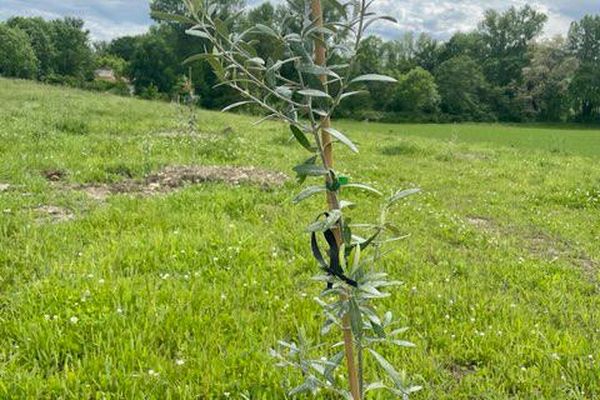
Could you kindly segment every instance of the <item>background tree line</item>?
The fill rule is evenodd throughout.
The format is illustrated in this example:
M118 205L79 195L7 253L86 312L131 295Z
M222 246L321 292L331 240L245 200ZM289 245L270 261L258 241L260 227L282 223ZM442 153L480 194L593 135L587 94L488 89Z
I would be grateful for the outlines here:
M572 24L567 36L544 39L540 37L548 17L528 6L500 12L489 9L475 31L456 33L446 41L437 40L428 35L408 33L397 39L386 41L377 36L366 37L362 43L355 74L375 71L396 77L398 85L369 84L370 93L354 97L340 108L339 116L359 119L424 122L469 121L571 121L600 122L600 15L589 15ZM127 93L121 81L111 86L93 81L93 70L99 67L110 67L119 76L126 77L134 85L136 94L146 98L173 98L182 92L190 75L200 106L217 109L236 101L236 95L224 87L215 87L217 79L209 64L200 59L186 66L181 61L210 48L210 44L186 34L184 24L160 20L145 35L121 37L110 42L92 44L81 20L72 18L48 21L38 18L13 17L0 25L0 74L96 89L110 89ZM231 30L241 32L251 26L262 24L284 33L292 23L290 7L301 6L293 1L288 4L275 6L265 3L249 10L245 9L243 0L222 0L220 11L224 20L229 17ZM268 61L269 55L279 51L278 44L263 36L253 45L258 56ZM155 0L151 4L152 11L185 14L179 0ZM333 56L343 63L343 42ZM338 10L325 6L326 18L333 17Z

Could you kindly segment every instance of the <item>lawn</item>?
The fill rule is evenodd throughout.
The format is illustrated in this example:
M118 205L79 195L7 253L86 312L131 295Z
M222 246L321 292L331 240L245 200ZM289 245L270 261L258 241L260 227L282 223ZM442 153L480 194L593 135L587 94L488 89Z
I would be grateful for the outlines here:
M299 189L290 168L306 157L302 149L290 142L287 127L273 123L253 127L254 118L203 111L196 112L200 135L187 135L189 115L185 109L173 105L0 79L0 398L122 399L282 399L299 377L276 368L267 351L278 339L293 337L301 325L313 336L320 330L320 309L313 299L323 287L310 278L318 272L304 228L323 210L323 200L311 199L303 209L290 202ZM381 267L403 283L381 306L391 309L410 328L406 337L418 346L413 349L381 349L423 389L414 399L591 399L600 397L600 130L570 126L442 125L388 125L341 121L338 126L360 145L360 155L338 149L337 168L342 172L352 164L352 181L372 184L387 192L417 186L424 191L397 207L390 217L410 237L399 244ZM213 182L172 188L161 179L157 185L135 186L169 166L220 165L254 166L291 176L283 185ZM349 191L343 196L359 201L355 219L373 216L379 198Z

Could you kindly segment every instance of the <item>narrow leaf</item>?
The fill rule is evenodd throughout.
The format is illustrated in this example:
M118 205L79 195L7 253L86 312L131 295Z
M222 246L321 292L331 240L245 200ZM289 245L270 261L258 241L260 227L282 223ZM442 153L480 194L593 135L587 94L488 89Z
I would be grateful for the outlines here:
M306 188L293 199L293 203L297 204L306 199L314 195L319 193L324 192L328 189L322 186L311 186Z
M396 83L397 81L396 79L388 76L376 74L366 74L353 79L351 82L352 83L369 81L371 82L375 81L377 82L381 82Z
M350 139L341 132L333 128L324 128L323 130L333 136L341 142L350 148L353 152L358 153L358 149Z
M330 95L322 91L314 89L305 89L297 92L298 94L311 97L323 98L327 98L331 99Z
M290 128L293 135L300 144L306 149L311 152L314 152L314 148L312 147L310 142L304 133L298 127L294 125L290 125Z
M238 107L248 104L252 104L254 102L250 101L242 101L230 105L222 109L222 112L226 112Z

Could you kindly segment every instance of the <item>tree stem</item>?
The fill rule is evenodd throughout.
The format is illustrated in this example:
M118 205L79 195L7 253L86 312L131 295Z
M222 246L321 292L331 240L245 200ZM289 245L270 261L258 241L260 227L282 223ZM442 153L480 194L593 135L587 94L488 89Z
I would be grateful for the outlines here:
M345 314L342 320L345 354L348 372L348 376L350 391L354 400L361 400L361 394L354 353L354 339L351 327L349 314ZM329 117L323 117L321 121L321 138L324 166L327 170L332 169L334 164L332 140L331 135L322 129L331 127L331 122ZM315 40L315 52L314 56L316 65L326 66L326 49L323 34L319 39ZM311 0L311 8L312 16L318 26L323 26L323 13L321 4L321 0ZM339 209L339 201L336 191L327 190L327 201L330 210L335 209ZM341 230L339 228L335 230L335 234L338 245L342 245ZM319 77L324 89L326 89L327 83L327 76L323 75ZM327 176L327 182L331 183L331 176Z

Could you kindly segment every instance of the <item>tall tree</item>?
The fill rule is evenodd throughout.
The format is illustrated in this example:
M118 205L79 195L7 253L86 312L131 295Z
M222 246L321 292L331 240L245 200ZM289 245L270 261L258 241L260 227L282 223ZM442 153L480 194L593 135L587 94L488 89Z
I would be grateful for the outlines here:
M29 41L29 36L23 31L17 28L12 28L0 22L0 75L9 77L26 78L34 78L38 70L38 62L33 49Z
M578 66L578 62L576 58L569 54L566 42L561 36L535 44L532 53L532 63L523 70L523 83L521 89L521 95L527 105L527 112L533 118L545 121L559 121L564 120L568 117L570 105L569 96L569 86Z
M51 21L54 47L56 49L54 65L54 72L60 75L67 76L71 76L80 79L88 79L92 77L93 67L93 53L90 47L89 38L89 31L85 30L83 20L76 18L67 17L63 19Z
M52 29L51 24L39 17L27 18L29 17L14 17L7 20L7 25L14 28L18 28L27 33L31 45L39 62L37 74L37 79L42 79L52 73L54 69L55 53L55 47L53 42Z
M575 105L584 119L588 119L592 118L594 114L600 114L600 15L593 16L587 15L581 21L572 23L569 33L569 46L572 53L579 61L580 66L575 74L571 87L571 92L575 101Z
M481 69L477 62L466 56L458 56L446 61L440 65L436 71L436 80L442 100L441 105L442 111L458 117L462 119L471 119L479 120L491 118L487 109L485 99L489 88Z
M534 39L540 35L547 20L547 16L527 5L519 9L512 7L503 13L493 10L487 10L479 28L486 50L484 68L488 81L498 86L506 86L513 81L520 82L522 77L522 69L528 65L530 61L529 47Z

